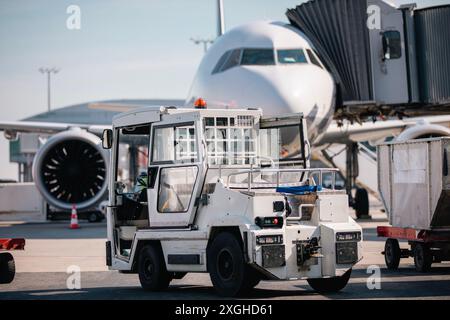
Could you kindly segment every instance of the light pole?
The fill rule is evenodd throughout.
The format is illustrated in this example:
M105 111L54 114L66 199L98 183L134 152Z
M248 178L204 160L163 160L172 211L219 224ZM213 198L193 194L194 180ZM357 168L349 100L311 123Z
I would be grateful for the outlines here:
M197 46L199 44L203 44L203 45L204 50L205 54L208 48L208 44L211 44L215 41L211 39L192 38L190 40L194 42Z
M224 9L223 0L217 0L217 14L218 18L217 23L217 37L219 37L225 33L225 26L224 13Z
M59 72L60 70L56 68L46 68L43 67L39 68L39 72L40 72L47 75L47 99L48 111L52 110L51 109L51 74L53 73L55 74Z

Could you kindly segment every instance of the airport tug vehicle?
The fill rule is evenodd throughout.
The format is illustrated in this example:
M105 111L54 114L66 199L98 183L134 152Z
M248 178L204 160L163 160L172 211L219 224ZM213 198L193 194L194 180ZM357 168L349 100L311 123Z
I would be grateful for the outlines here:
M337 169L309 168L310 148L306 133L306 121L300 113L272 118L263 118L261 109L190 109L171 107L149 107L117 115L113 120L113 127L103 132L103 147L111 150L111 162L109 176L109 205L107 211L108 240L106 244L107 264L111 269L127 273L138 273L142 288L155 291L166 289L172 279L179 279L189 272L208 272L214 287L221 296L235 296L256 286L260 280L289 280L306 279L312 288L321 292L339 291L347 285L353 267L362 257L362 228L349 216L348 197L345 191L334 188Z

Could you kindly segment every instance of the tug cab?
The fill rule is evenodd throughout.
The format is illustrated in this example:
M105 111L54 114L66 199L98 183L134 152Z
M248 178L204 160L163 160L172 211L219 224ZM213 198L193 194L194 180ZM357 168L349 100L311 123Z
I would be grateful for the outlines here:
M348 216L348 199L345 192L334 189L336 169L318 169L309 167L310 149L307 138L305 121L301 113L264 119L261 109L191 109L168 107L139 109L116 116L113 121L113 129L104 131L104 147L111 149L111 162L109 180L107 263L110 268L123 272L138 273L143 288L151 290L165 290L172 279L182 277L188 272L208 272L218 293L225 296L234 296L254 287L261 280L307 279L311 286L320 291L338 291L346 285L353 265L361 259L361 228ZM330 185L324 185L324 180L331 181Z

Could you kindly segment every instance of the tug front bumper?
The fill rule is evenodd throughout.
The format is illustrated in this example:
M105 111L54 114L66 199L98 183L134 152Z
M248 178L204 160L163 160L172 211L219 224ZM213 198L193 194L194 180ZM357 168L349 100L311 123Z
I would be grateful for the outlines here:
M278 229L249 230L247 254L248 261L271 278L280 280L297 279L318 278L340 276L362 259L362 229L355 223L334 223L317 226L293 225Z

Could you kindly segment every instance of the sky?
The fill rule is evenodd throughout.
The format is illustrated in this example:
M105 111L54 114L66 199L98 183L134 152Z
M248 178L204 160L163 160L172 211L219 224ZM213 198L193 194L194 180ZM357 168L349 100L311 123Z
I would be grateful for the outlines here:
M18 120L45 111L47 107L46 78L37 70L41 67L55 67L61 70L52 77L52 109L84 102L111 99L168 98L184 99L203 54L203 47L192 42L191 38L214 38L216 33L216 0L210 0L44 0L0 0L0 121ZM277 20L286 21L285 10L300 4L303 0L224 0L225 24L226 29L254 20ZM8 143L0 136L0 178L17 178L17 168L8 162ZM80 8L80 29L72 30L67 28L67 21L71 15L66 9L73 4ZM449 3L450 0L417 0L419 7ZM391 0L396 5L413 2L413 0Z

